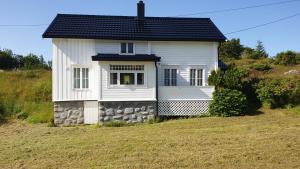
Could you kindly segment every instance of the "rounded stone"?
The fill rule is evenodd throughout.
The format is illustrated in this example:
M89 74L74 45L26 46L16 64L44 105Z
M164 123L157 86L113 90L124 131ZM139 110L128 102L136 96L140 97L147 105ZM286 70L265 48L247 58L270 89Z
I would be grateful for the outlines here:
M141 117L137 117L137 121L140 123L144 122L143 121L143 118Z
M150 110L149 111L150 114L154 114L156 112L152 109Z
M99 117L99 121L104 121L104 117Z
M110 116L114 116L114 110L111 108L106 110L106 115Z
M134 113L131 117L133 119L137 119L137 117Z
M123 119L124 121L128 121L130 119L129 116L124 116Z
M146 112L141 112L142 115L148 115L149 113L145 111Z
M139 108L135 108L135 111L136 113L140 112L141 109Z
M153 109L153 106L148 106L148 109Z
M143 119L146 120L147 118L147 116L143 116Z
M99 108L99 110L104 110L105 108L105 107L100 105Z
M118 116L113 116L113 119L118 120L122 119L123 116L121 115L116 115Z
M106 116L104 119L105 122L110 121L110 117Z
M117 114L122 114L123 112L123 110L117 110Z
M141 111L146 111L146 106L142 106Z
M101 110L99 113L99 115L103 117L107 115L106 114L105 111Z
M133 108L127 108L124 110L124 114L128 114L126 115L130 114L134 113L134 112Z
M67 113L61 113L60 116L61 119L67 119Z

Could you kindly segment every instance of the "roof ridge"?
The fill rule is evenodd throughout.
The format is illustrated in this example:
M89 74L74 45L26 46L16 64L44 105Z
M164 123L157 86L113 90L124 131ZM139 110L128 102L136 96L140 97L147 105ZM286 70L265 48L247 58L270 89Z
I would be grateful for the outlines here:
M65 14L59 13L56 15L65 16L79 16L96 17L119 17L130 18L134 18L138 16L134 16L118 15L101 15L85 14ZM198 20L202 19L203 20L210 20L210 18L204 18L188 17L161 17L151 16L147 16L144 18L163 19L180 19L184 20L185 19Z

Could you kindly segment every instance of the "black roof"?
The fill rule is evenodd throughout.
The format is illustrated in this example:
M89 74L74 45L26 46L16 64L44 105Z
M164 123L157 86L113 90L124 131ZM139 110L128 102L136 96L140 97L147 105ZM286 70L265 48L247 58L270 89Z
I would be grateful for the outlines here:
M122 40L142 40L165 41L225 41L226 38L209 18L187 18L165 17L145 17L143 21L139 20L134 16L114 16L92 15L58 14L43 35L43 38L67 38L90 39L99 39Z
M156 61L154 62L160 61L161 58L153 54L151 55L144 54L128 55L110 54L97 54L96 56L92 56L92 60L95 61Z

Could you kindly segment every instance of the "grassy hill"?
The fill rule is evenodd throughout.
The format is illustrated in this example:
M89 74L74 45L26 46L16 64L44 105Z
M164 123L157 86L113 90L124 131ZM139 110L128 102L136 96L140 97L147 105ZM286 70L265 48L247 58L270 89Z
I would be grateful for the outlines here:
M10 71L0 72L0 112L7 118L17 118L26 119L30 122L35 123L43 122L47 122L51 121L52 117L52 110L53 108L51 100L51 72L44 70L34 70L30 71Z

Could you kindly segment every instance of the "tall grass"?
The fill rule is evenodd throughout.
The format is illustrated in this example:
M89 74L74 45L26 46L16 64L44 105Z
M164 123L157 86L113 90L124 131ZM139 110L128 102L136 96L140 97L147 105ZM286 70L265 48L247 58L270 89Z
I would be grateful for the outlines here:
M21 117L27 117L28 122L37 123L50 122L52 117L52 112L53 106L51 100L51 72L44 70L31 70L29 71L19 71L1 72L0 75L0 122L2 115L2 120L16 118L19 113L27 115Z

